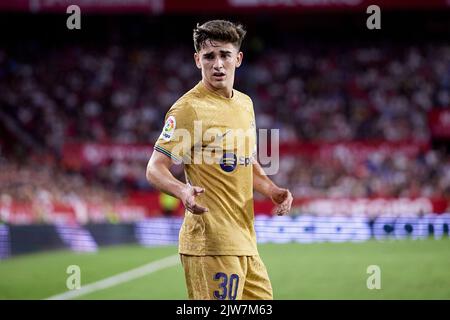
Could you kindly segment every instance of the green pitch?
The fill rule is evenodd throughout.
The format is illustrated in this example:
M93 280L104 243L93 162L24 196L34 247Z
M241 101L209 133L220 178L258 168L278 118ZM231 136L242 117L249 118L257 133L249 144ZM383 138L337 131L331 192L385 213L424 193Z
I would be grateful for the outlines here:
M275 299L450 299L450 239L439 240L395 241L355 243L271 244L259 245L260 253L265 263L272 281ZM81 270L81 286L86 285L124 272L177 253L176 247L146 248L134 245L104 248L95 254L78 254L65 251L49 252L22 256L0 261L0 299L44 299L67 291L66 281L69 276L66 272L68 265L78 265ZM78 299L187 299L182 266L178 264L121 284L78 297ZM369 275L366 268L370 265L378 265L381 269L381 290L369 290L366 285Z

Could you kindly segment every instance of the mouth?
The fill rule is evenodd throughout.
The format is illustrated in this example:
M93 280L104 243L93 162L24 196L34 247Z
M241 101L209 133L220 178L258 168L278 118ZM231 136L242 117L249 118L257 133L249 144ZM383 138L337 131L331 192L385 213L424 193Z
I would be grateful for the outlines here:
M214 72L213 75L213 77L217 79L217 80L221 80L225 77L225 73L221 72Z

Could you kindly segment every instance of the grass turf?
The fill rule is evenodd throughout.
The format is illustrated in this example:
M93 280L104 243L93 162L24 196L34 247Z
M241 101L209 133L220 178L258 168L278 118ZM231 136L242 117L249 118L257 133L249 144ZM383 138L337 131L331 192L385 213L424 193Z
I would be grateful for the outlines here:
M371 241L360 243L269 244L259 245L260 254L267 267L272 282L275 299L450 299L450 239L429 240ZM135 245L101 248L97 254L79 254L66 251L55 251L14 257L0 262L0 299L42 299L67 291L66 282L68 275L65 271L69 265L78 265L81 270L81 284L85 285L112 276L177 253L177 248L172 246L168 247L146 248ZM77 299L187 299L182 266L179 264L122 284L81 296ZM378 265L381 269L381 290L369 290L365 284L369 276L366 269L370 265Z

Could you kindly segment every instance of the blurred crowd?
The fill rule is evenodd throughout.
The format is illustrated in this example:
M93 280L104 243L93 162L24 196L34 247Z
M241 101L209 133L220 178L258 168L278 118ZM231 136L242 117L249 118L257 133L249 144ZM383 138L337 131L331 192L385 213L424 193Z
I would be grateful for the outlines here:
M373 153L364 161L353 161L350 157L336 155L330 158L322 159L304 156L281 156L280 161L280 172L273 178L281 185L286 185L290 187L294 195L298 197L316 197L339 198L351 197L358 198L390 197L414 198L418 197L435 198L444 198L450 201L450 161L448 156L437 150L429 150L412 157L408 157L400 153L388 154L378 151Z
M186 91L196 83L198 75L191 62L185 59L193 55L188 51L153 48L130 49L117 46L107 48L95 49L71 47L41 53L35 61L21 61L0 50L0 64L2 72L0 79L0 101L2 108L17 120L23 128L33 133L34 138L55 152L59 152L66 142L76 141L130 143L153 143L158 136L163 124L164 115L172 103L176 101L182 92Z
M386 44L377 47L345 46L302 46L260 50L237 70L236 88L252 96L255 108L257 128L280 128L281 143L355 141L431 141L427 112L434 108L450 107L450 46L435 44L419 46ZM152 144L160 134L165 113L176 100L200 80L200 72L194 65L191 47L128 47L115 45L107 47L72 46L38 49L32 54L17 54L0 49L0 91L1 121L11 120L38 145L58 159L65 143L72 142L125 143ZM378 196L399 197L417 196L450 198L450 163L448 154L440 150L428 150L410 158L400 154L373 154L363 161L351 161L347 158L320 159L304 156L281 155L280 171L274 178L279 184L291 188L296 197L374 197ZM150 190L144 175L146 163L127 163L113 162L109 165L82 173L69 173L61 166L36 164L28 160L24 166L15 161L13 156L7 155L10 160L2 159L0 177L0 193L18 200L30 201L35 197L51 197L57 199L73 195L83 198L94 197L106 202L121 195L117 190L139 189Z
M392 141L407 140L428 140L430 136L427 123L427 113L431 108L448 107L450 103L450 46L432 45L420 47L387 45L379 48L357 47L286 48L264 51L237 70L236 87L252 97L257 115L257 126L261 128L280 128L282 141L298 140L343 141L367 139L376 139ZM193 61L191 49L186 47L166 48L129 48L114 46L100 49L71 46L63 48L46 50L26 60L11 56L5 51L0 50L0 101L3 110L8 112L39 141L57 152L65 142L74 141L139 143L153 143L160 132L165 113L176 100L199 81L200 74Z
M11 159L0 157L0 194L2 202L15 201L27 204L32 204L36 201L42 203L67 203L82 199L86 202L101 204L108 203L113 203L121 199L121 193L114 189L109 189L95 181L90 180L80 173L74 172L69 172L59 167L57 162L31 159L21 162L12 161Z
M339 47L275 50L265 53L253 64L249 65L242 70L243 84L254 100L257 112L257 123L260 127L273 128L280 128L282 139L289 140L343 141L376 139L389 141L426 140L430 138L427 120L427 112L432 108L448 107L450 103L450 46L425 46L421 47L396 45L387 45L380 47Z

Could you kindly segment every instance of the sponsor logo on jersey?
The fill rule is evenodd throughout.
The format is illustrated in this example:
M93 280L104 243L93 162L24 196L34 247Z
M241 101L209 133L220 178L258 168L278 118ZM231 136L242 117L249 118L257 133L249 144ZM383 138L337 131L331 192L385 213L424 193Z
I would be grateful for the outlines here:
M233 172L236 168L238 164L246 167L252 163L252 159L249 157L241 156L237 157L235 153L229 152L225 152L219 163L222 170L226 172Z
M226 172L230 172L234 171L237 165L237 158L235 154L233 153L224 153L224 154L221 160L220 161L220 166L222 170Z

